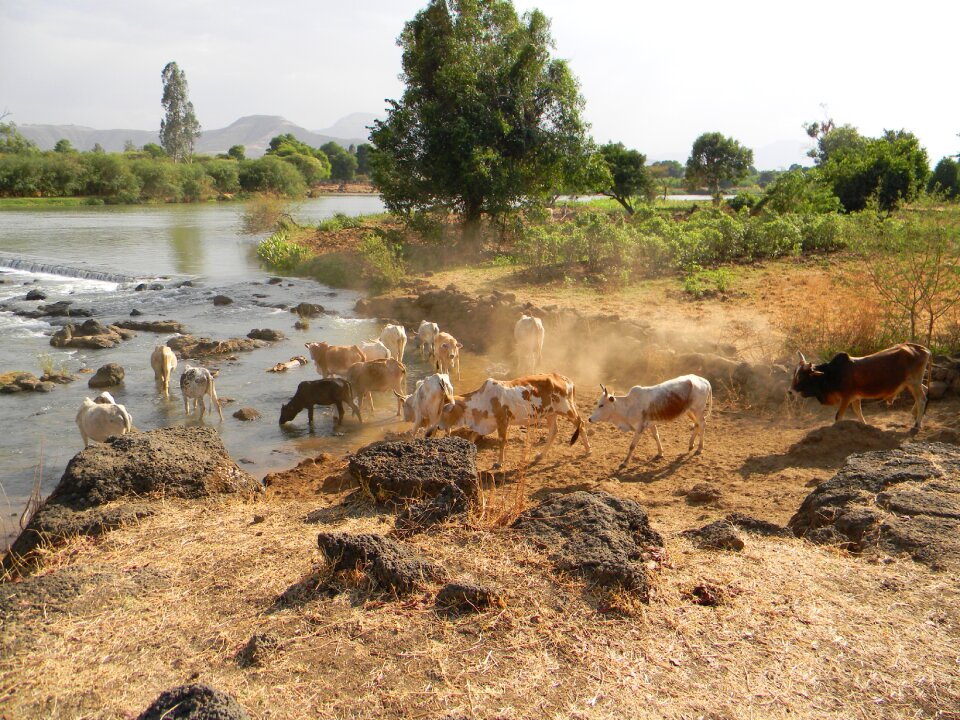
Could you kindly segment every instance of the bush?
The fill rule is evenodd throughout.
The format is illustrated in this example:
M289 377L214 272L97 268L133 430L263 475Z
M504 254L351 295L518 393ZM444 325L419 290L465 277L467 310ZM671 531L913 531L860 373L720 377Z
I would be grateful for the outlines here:
M361 275L365 285L378 292L394 287L404 276L404 265L400 256L399 247L388 242L383 238L371 233L362 239L358 249L361 260Z
M240 187L247 192L270 192L291 197L300 197L304 195L306 188L303 178L296 168L278 157L271 155L266 155L260 159L243 161L240 165L239 174Z
M733 210L738 212L744 208L749 209L754 207L759 201L760 197L752 193L739 193L727 202L728 206Z
M332 217L322 221L317 224L317 230L325 232L336 232L345 229L354 229L363 227L362 220L356 217L351 216L338 212Z
M265 194L256 196L246 201L241 221L241 233L253 235L280 229L281 221L290 215L291 207L290 201L276 195Z
M272 235L258 244L257 251L258 257L269 267L278 271L291 272L298 270L310 254L305 248L290 241L285 231L279 230Z

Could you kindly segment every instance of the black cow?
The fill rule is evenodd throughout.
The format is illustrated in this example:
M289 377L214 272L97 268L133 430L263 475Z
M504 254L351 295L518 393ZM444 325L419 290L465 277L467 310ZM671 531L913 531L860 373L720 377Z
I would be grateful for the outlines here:
M336 405L338 413L336 424L338 426L342 423L344 414L343 403L347 403L362 424L361 412L354 400L353 388L349 382L340 378L329 378L318 380L300 382L293 398L281 407L280 424L292 421L302 409L307 409L309 423L313 425L315 405Z

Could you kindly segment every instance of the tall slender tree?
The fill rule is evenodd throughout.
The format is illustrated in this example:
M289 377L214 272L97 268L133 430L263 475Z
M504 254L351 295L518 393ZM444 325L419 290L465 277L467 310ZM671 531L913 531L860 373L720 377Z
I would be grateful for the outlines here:
M189 161L193 155L194 142L201 132L201 127L195 115L193 104L189 101L187 80L184 72L180 70L176 62L169 62L162 70L163 90L162 103L165 113L160 126L160 136L161 144L166 152L176 162Z

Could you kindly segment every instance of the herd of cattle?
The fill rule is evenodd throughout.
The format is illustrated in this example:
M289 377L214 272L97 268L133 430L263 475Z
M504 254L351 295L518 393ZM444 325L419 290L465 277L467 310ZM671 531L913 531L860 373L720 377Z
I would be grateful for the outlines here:
M367 400L373 412L373 392L391 392L397 400L397 415L413 425L410 434L414 439L422 428L428 438L438 431L466 430L474 439L496 432L499 442L499 465L503 463L508 427L545 423L548 431L545 448L533 461L538 462L549 450L556 436L558 416L570 420L575 428L570 445L581 439L586 454L590 453L589 440L577 407L574 382L558 373L535 374L542 357L545 332L541 319L524 314L514 327L516 363L521 372L530 372L510 380L486 379L477 389L457 395L450 378L454 370L459 383L461 342L431 322L423 321L413 336L421 356L437 371L417 383L413 393L406 393L407 373L403 360L409 336L401 325L388 324L376 340L346 347L320 342L305 343L322 379L300 382L294 396L281 407L280 424L291 422L305 409L312 425L315 405L337 407L336 426L342 423L346 405L361 424L364 404ZM914 429L919 429L926 407L924 377L930 367L931 351L920 345L905 342L869 356L852 357L842 352L826 363L812 364L801 355L789 392L817 399L821 404L839 406L835 419L840 420L850 405L862 423L861 399L884 399L890 402L905 389L914 397ZM656 425L686 416L694 422L688 449L702 452L707 418L712 405L712 386L707 379L694 375L684 375L653 386L633 386L626 395L616 395L604 387L588 422L606 422L633 434L622 468L630 461L641 435L649 429L657 445L657 458L664 452ZM106 391L94 400L85 399L76 419L85 445L131 431L132 418ZM223 418L212 375L206 368L186 367L179 380L186 414L199 410L201 420L206 411L205 397ZM177 365L177 357L167 345L157 345L150 358L159 389L168 396L171 376Z

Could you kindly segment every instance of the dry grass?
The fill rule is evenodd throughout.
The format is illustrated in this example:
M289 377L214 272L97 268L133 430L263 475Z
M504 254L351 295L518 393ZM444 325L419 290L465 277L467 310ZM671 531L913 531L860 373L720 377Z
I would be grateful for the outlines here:
M327 581L315 536L322 529L382 532L392 527L392 516L356 498L353 489L251 502L215 500L199 503L163 501L160 514L96 541L78 539L48 556L46 570L80 568L94 573L80 595L61 609L43 608L6 621L0 665L0 715L13 718L116 718L138 713L164 688L197 679L233 693L254 718L332 717L607 718L886 718L931 717L960 705L957 592L956 580L910 563L871 564L798 541L752 538L742 554L699 552L678 536L668 537L666 564L656 577L652 602L645 607L627 595L594 593L577 579L555 576L543 556L502 525L503 511L525 502L519 485L494 491L479 525L453 526L409 540L423 554L446 566L452 576L496 585L506 591L507 607L472 616L451 617L433 608L435 586L401 600L378 593L360 576L332 578L338 595L309 594L298 602L277 603L278 596L294 584ZM277 641L260 665L242 669L234 657L254 633L267 633ZM717 607L700 607L689 598L693 587L705 583L721 590Z

